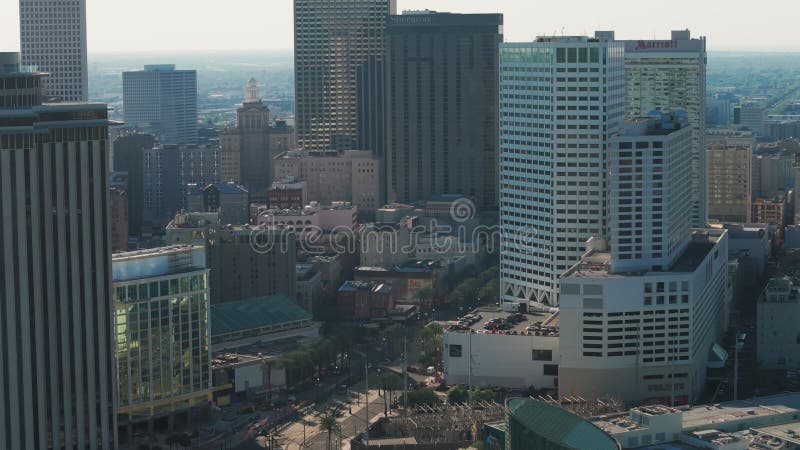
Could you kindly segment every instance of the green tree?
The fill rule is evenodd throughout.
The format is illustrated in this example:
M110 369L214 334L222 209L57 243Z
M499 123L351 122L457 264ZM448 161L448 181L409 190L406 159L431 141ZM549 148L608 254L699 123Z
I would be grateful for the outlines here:
M473 389L472 397L472 401L474 402L489 401L493 401L495 397L494 392L490 390L486 390L479 388Z
M321 432L327 433L327 441L326 450L332 450L332 439L333 435L337 435L341 434L341 427L334 416L328 413L326 413L320 420L319 427Z
M409 406L422 405L430 405L435 404L438 400L438 398L434 391L425 388L413 390L408 392L408 400Z
M401 390L403 385L402 377L394 372L388 372L381 375L378 380L378 385L384 392L385 415L388 415L388 413L393 392Z
M448 403L454 404L463 403L467 401L469 397L469 393L466 387L462 385L455 385L450 388L447 393Z
M417 332L414 340L414 344L420 351L424 352L422 360L425 361L440 361L443 347L443 330L442 326L436 323L431 323Z
M389 350L391 357L394 357L397 349L400 345L402 341L403 336L406 334L406 330L404 326L396 323L386 327L382 332L383 337L386 339Z
M416 299L420 302L421 305L427 305L434 297L435 293L434 289L430 286L424 286L417 291L415 295Z

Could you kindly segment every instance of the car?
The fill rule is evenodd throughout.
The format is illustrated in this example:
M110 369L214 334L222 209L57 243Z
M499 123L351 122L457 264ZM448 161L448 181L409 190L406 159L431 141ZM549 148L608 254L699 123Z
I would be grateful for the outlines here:
M416 367L412 366L407 366L406 370L410 373L417 373L417 371Z
M392 360L391 360L387 358L382 361L382 364L386 365L391 364Z

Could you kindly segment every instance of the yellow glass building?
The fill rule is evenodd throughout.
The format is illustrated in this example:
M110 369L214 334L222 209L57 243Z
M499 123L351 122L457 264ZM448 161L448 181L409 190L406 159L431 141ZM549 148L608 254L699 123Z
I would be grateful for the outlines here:
M119 406L117 411L122 422L135 423L188 410L192 407L207 405L211 398L211 375L209 329L209 290L204 247L182 245L116 254L112 258L114 317Z

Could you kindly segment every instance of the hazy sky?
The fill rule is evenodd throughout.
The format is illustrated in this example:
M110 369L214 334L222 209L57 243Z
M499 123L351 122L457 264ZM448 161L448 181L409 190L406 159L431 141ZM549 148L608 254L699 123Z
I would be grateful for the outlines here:
M710 50L749 50L800 51L800 36L797 32L797 19L800 14L800 4L795 0L762 0L755 2L721 0L673 0L667 1L633 0L398 0L398 11L423 8L453 12L504 12L505 41L528 41L541 34L576 34L590 34L597 29L615 29L619 38L667 38L670 29L690 28L695 35L707 35ZM87 0L89 52L120 52L230 49L253 50L291 49L293 45L292 0ZM18 0L0 0L0 51L17 51L19 47Z

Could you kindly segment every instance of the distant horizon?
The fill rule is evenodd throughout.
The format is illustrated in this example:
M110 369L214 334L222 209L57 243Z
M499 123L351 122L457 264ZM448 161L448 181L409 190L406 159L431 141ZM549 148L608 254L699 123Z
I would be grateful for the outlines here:
M668 39L671 30L689 28L694 36L707 36L709 52L800 53L800 42L796 35L795 13L797 4L789 0L762 0L755 15L753 9L724 8L709 2L698 2L694 0L675 0L667 7L648 8L648 4L626 0L609 0L602 2L579 0L541 5L524 0L504 0L491 5L482 0L398 0L398 11L425 9L457 13L503 13L505 42L529 42L538 35L591 35L596 30L615 30L619 39ZM210 0L138 0L135 4L114 0L86 0L89 54L119 53L249 51L293 51L293 9L291 0L233 0L220 9L218 3ZM0 3L0 15L5 21L0 28L0 51L19 51L18 1L8 0Z

